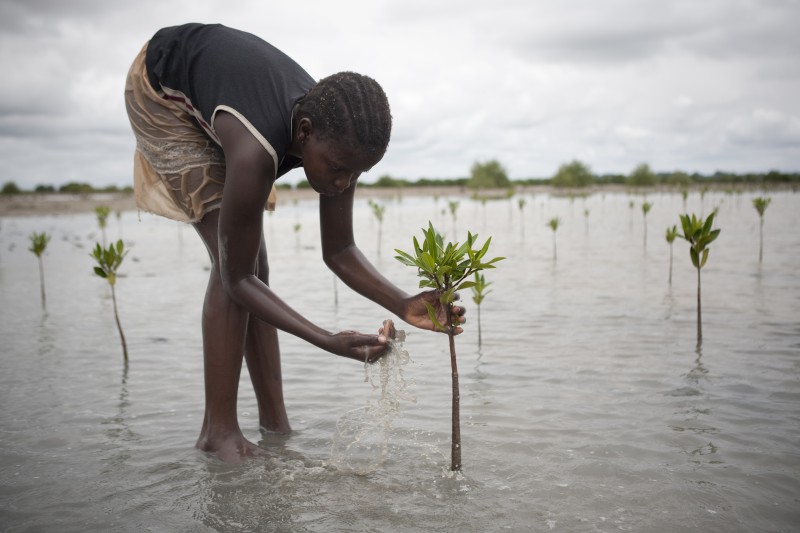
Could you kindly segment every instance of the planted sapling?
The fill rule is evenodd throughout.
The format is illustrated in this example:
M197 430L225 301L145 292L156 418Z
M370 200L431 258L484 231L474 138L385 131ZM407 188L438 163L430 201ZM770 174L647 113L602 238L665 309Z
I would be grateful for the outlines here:
M45 232L40 233L34 232L29 237L31 244L29 251L35 254L38 260L40 279L40 288L42 309L46 310L45 282L44 278L43 261L42 256L51 238L52 237Z
M478 340L478 346L482 346L481 321L481 305L484 298L491 292L488 288L491 283L485 281L484 275L479 272L475 272L474 279L474 284L471 288L473 295L473 300L477 306Z
M553 260L555 261L557 258L556 235L556 233L560 223L559 217L554 217L549 220L547 225L552 229L553 233Z
M673 245L674 241L678 234L677 226L673 225L670 229L669 226L666 231L666 240L670 247L669 272L668 283L671 288L672 275L673 267Z
M385 211L385 205L379 204L370 199L368 203L371 208L373 214L378 222L378 229L377 252L379 258L381 253L382 239L382 227L383 219Z
M101 230L102 238L102 246L105 247L106 243L106 232L107 220L109 216L110 212L110 207L103 205L95 207L95 213L97 218L98 224Z
M100 277L106 279L110 286L115 319L119 333L123 350L124 362L128 364L128 354L126 341L119 318L115 292L115 286L117 278L117 272L126 254L122 240L117 240L116 245L112 244L107 248L103 248L98 242L91 255L95 259L97 264L94 268L94 273Z
M703 217L697 218L693 213L691 217L687 214L680 216L683 232L682 238L689 242L690 246L690 256L693 264L697 271L697 332L698 346L702 341L701 298L701 269L706 264L709 253L708 245L717 238L721 230L711 230L715 214L713 211L704 222Z
M448 207L451 215L453 226L453 231L455 236L457 230L457 213L459 206L459 201L448 201Z
M584 214L585 230L585 234L588 235L589 227L589 222L588 224L589 219L590 211L588 208L584 208Z
M629 203L629 215L630 213L629 220L629 229L631 229L632 231L633 225L633 215L635 204L634 200L630 200Z
M300 223L295 223L293 227L293 228L295 235L296 243L296 247L299 251L300 247L300 233L302 226Z
M764 218L764 214L768 206L771 202L771 197L757 197L753 199L753 204L759 215L760 219L760 235L759 258L759 263L763 262L762 261L763 255L763 234Z
M641 206L643 214L644 223L643 244L646 248L647 240L647 215L651 209L653 204L649 202L644 201Z
M520 217L521 235L524 240L524 209L527 202L523 196L518 199L518 206L520 213Z
M429 221L428 229L423 229L423 239L422 246L415 236L413 240L414 249L412 254L396 249L397 254L396 259L407 266L416 267L420 278L419 288L430 288L438 291L440 303L446 306L447 314L445 324L439 323L433 306L426 302L429 317L437 329L447 333L449 340L452 377L452 428L451 451L451 471L461 471L460 407L459 384L454 338L458 320L452 309L456 291L475 286L475 281L467 280L477 272L490 268L494 268L494 264L504 258L497 257L487 261L484 259L491 241L491 237L479 248L473 247L478 236L468 232L466 242L462 244L449 242L445 244L442 237L437 233Z

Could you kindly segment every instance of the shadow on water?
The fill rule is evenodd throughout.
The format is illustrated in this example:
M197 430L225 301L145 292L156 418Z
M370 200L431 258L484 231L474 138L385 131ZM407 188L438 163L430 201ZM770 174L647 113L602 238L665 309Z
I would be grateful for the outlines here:
M129 365L127 361L123 363L118 400L116 404L116 413L112 416L105 419L101 423L105 428L105 433L111 443L115 445L106 461L109 468L115 468L127 462L131 457L131 443L136 441L139 437L131 428L128 422L128 410L131 405L128 386L129 372Z
M712 415L711 409L701 405L707 398L703 395L702 387L709 379L709 370L703 362L703 353L702 340L698 340L694 352L695 358L692 366L687 373L682 375L686 380L687 386L672 392L671 396L686 397L677 413L684 419L679 422L672 423L670 427L674 431L685 435L679 439L679 446L687 457L690 463L697 464L701 463L716 464L722 463L718 456L719 448L710 438L719 434L719 428L705 421Z
M44 311L40 322L38 328L37 343L38 341L38 352L39 356L44 356L54 352L56 345L56 338L55 333L48 323L48 313Z
M701 381L708 379L708 369L703 365L702 358L703 353L702 348L702 339L697 344L695 350L696 358L693 366L686 375L687 382L695 386L699 385Z

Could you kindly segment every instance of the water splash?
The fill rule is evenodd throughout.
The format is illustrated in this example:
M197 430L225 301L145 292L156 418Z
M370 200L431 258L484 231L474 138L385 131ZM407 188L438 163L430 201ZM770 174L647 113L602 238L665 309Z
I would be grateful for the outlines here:
M415 402L416 398L409 392L409 384L404 377L404 368L411 360L408 351L404 349L405 331L397 331L396 338L389 343L390 349L377 363L365 365L365 382L370 383L374 391L380 391L379 397L368 400L367 405L344 414L337 422L332 446L331 465L366 475L381 466L389 456L389 439L393 424L400 413L402 401Z

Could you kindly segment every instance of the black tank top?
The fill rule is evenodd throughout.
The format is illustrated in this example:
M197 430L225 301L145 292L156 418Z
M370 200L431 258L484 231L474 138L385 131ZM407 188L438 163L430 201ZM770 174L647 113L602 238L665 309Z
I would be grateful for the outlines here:
M265 41L251 34L219 25L206 25L194 23L160 29L149 42L146 54L146 65L149 81L158 93L175 102L194 117L201 128L219 145L213 125L216 112L223 110L236 116L248 129L273 158L278 176L297 166L301 161L286 154L291 138L291 123L293 106L316 84L315 80L291 58Z

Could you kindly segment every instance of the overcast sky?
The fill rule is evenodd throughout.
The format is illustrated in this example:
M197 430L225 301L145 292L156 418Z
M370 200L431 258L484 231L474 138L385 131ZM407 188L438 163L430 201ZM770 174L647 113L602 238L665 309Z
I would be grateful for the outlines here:
M683 170L689 172L800 171L800 0L481 0L311 0L278 2L237 0L112 2L107 0L0 0L0 183L15 181L21 188L83 180L97 186L130 184L134 142L123 106L123 85L128 66L144 42L160 27L189 22L218 22L254 33L287 52L316 79L344 69L370 74L384 86L392 106L394 129L387 156L362 180L372 181L385 174L408 179L467 176L474 161L499 160L513 179L552 176L561 164L579 158L597 174L627 173L644 161L657 171ZM300 170L286 176L291 183L303 178Z

